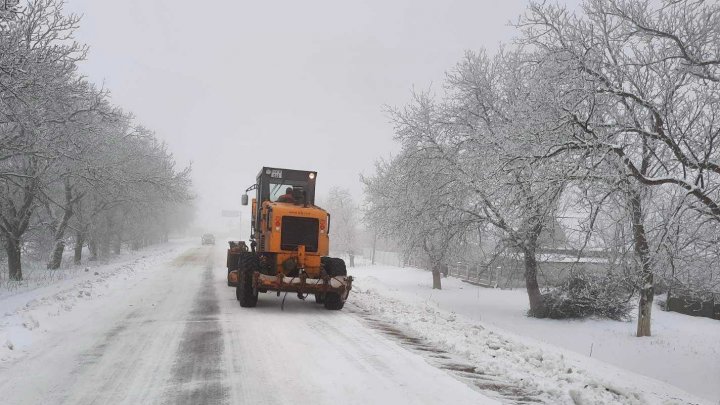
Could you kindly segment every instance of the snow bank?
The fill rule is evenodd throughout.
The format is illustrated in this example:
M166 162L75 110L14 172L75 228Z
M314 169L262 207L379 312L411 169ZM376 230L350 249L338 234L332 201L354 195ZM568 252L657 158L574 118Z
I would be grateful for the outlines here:
M123 254L106 263L93 263L55 275L52 280L46 279L42 282L20 283L16 288L0 290L0 363L20 357L25 354L28 348L50 332L57 330L62 330L64 314L71 312L78 305L86 303L92 305L92 301L107 294L131 288L131 283L139 281L136 272L146 270L175 256L180 249L184 249L190 244L186 240L155 246L145 250Z
M716 367L720 326L706 320L686 317L679 319L676 315L654 311L656 337L639 339L631 336L635 324L602 320L570 321L541 320L526 318L527 299L523 291L505 291L480 288L452 279L444 279L443 291L431 290L431 274L422 270L382 266L353 268L351 272L356 278L350 302L376 314L384 320L424 337L438 347L465 358L485 374L493 375L546 399L549 403L570 404L659 404L714 403L720 397L714 394L720 389L720 374L707 366ZM680 338L681 329L684 342L693 342L693 348L687 349L683 343L668 344ZM665 374L677 377L665 383L646 376L661 379ZM703 390L696 390L696 378L706 385ZM667 384L671 382L693 394ZM635 364L639 361L650 364Z

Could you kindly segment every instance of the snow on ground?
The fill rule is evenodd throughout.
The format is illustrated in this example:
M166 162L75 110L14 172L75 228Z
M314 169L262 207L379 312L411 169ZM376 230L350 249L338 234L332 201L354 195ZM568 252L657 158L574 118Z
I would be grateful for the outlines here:
M34 342L21 350L24 357L0 362L0 396L5 404L204 404L284 404L309 401L316 405L333 404L496 404L497 400L491 399L365 324L351 311L329 311L311 300L302 301L290 293L282 310L283 295L262 294L256 308L240 308L233 289L227 287L224 251L219 247L192 247L137 259L124 267L119 263L110 264L105 270L116 275L94 284L91 295L84 299L86 287L66 285L60 296L50 295L18 310L38 317L40 325L32 330ZM74 304L68 311L61 307L66 301Z
M18 283L6 284L0 290L0 365L4 362L24 355L30 346L55 331L63 328L64 319L63 314L71 312L78 304L89 303L105 295L129 288L133 284L143 280L145 276L136 277L136 272L140 272L178 255L179 251L186 249L192 242L184 241L174 241L169 243L152 247L139 251L125 252L107 262L88 262L82 266L66 267L60 270L45 270L47 274L29 274L27 279Z
M429 272L385 266L357 267L350 270L357 280L345 311L334 312L289 295L283 312L279 307L283 297L263 293L256 309L239 308L232 289L225 286L224 251L218 247L199 247L195 240L160 246L66 273L51 283L0 292L0 396L13 403L146 403L175 398L184 403L291 402L300 392L320 403L387 403L493 403L471 383L436 365L432 356L407 349L401 341L366 323L376 317L404 332L425 338L431 345L473 366L478 376L517 388L525 396L553 404L717 404L717 357L718 327L714 321L655 311L655 338L633 339L634 324L599 320L577 321L534 320L523 316L527 305L523 292L484 289L446 278L443 291L431 290ZM686 390L658 381L677 369L676 379L664 379ZM683 339L692 346L672 344Z
M431 290L431 274L422 270L384 266L366 266L349 269L356 279L350 301L364 309L380 314L386 320L409 329L448 351L464 356L481 370L494 375L499 375L529 390L543 392L552 403L615 403L632 404L717 403L720 398L720 322L654 310L654 337L641 339L633 337L634 323L602 320L564 321L531 319L525 316L528 301L523 291L494 290L474 286L452 278L443 279L443 291Z

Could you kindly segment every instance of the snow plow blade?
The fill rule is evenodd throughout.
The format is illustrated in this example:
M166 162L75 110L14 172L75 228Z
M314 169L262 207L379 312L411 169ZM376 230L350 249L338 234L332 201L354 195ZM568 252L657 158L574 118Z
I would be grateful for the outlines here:
M332 292L339 294L343 301L347 298L352 287L353 280L352 276L340 276L323 278L293 277L271 276L255 272L253 276L253 288L258 291L264 292L269 291L307 293L312 294ZM228 273L228 282L236 285L239 281L238 270L233 270Z
M253 278L253 284L256 289L260 291L296 292L314 294L332 292L339 294L343 301L347 298L352 287L353 280L352 276L339 276L315 279L306 277L295 277L271 276L255 272Z

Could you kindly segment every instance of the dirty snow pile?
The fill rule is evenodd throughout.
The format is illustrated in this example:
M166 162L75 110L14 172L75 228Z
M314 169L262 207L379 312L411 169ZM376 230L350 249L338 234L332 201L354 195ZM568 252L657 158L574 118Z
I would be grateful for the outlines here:
M55 332L62 331L65 315L73 312L74 308L79 305L92 305L93 301L108 294L121 292L142 281L145 276L139 278L137 272L171 259L184 246L183 242L172 242L167 244L150 248L139 252L128 252L106 263L86 263L79 269L69 269L62 275L56 275L43 284L37 280L25 282L11 289L6 288L0 289L0 364L24 355L30 346Z
M710 404L714 402L695 397L677 388L656 380L627 371L597 360L506 331L453 312L439 309L437 302L421 295L404 294L393 286L393 277L398 277L397 268L389 268L385 271L367 267L351 269L356 279L351 296L351 303L372 313L387 322L416 336L421 336L433 345L463 358L475 367L478 372L515 386L544 402L562 404ZM427 284L417 288L430 289L430 273L422 272L427 278Z

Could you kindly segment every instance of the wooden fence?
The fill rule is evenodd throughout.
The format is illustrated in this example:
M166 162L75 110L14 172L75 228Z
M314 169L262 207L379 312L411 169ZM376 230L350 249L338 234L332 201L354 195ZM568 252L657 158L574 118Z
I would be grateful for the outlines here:
M491 268L487 266L465 263L456 263L448 266L448 275L470 283L487 287L497 288L498 286L499 273L500 267Z

